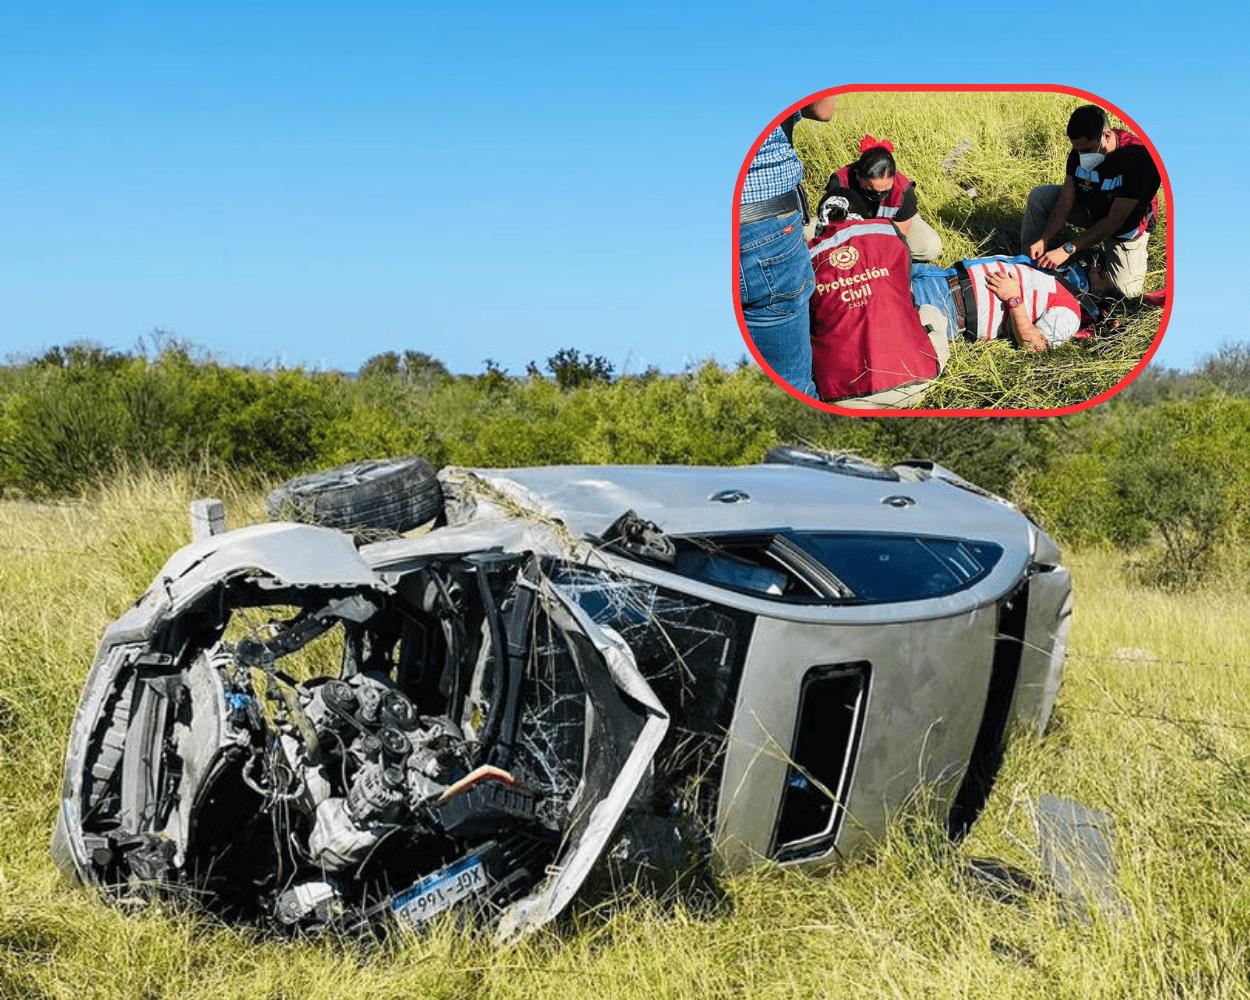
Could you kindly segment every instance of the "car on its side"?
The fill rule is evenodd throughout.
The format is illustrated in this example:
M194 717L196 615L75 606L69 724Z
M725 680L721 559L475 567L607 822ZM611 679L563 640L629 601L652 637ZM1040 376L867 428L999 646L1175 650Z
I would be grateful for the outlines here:
M433 471L419 459L363 463L295 480L270 495L275 521L204 537L174 554L136 605L106 630L72 727L53 851L59 866L78 880L128 893L183 892L223 915L283 927L375 928L395 919L417 925L450 908L482 916L504 941L554 918L604 865L677 873L703 862L735 870L763 859L817 869L869 847L921 785L924 805L960 836L980 812L1012 733L1044 731L1057 698L1072 610L1070 578L1050 537L1012 505L929 462L886 466L810 449L783 448L746 467L591 466Z

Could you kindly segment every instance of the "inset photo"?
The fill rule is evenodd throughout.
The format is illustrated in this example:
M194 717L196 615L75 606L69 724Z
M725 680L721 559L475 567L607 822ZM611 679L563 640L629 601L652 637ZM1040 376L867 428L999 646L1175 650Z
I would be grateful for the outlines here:
M734 297L740 328L755 361L787 392L825 410L904 415L1055 415L1087 408L1115 394L1144 368L1162 338L1170 308L1171 269L1170 188L1158 151L1127 113L1093 94L1058 86L960 86L833 87L794 104L758 135L739 171L734 204Z

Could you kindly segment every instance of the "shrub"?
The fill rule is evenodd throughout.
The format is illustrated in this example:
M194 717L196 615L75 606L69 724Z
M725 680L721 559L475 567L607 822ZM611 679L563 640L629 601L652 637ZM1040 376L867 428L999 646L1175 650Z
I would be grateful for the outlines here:
M539 376L512 378L491 362L478 376L451 376L437 360L414 351L374 357L359 378L293 369L255 370L225 366L168 343L155 357L116 354L82 345L52 351L33 361L0 368L0 490L36 496L76 495L126 467L181 468L194 465L271 482L297 472L368 457L417 452L438 464L498 466L564 463L738 464L759 461L766 449L788 440L853 451L887 462L912 457L937 460L978 484L1014 499L1066 543L1109 543L1138 554L1143 575L1156 585L1174 588L1198 583L1219 561L1225 544L1250 536L1250 398L1240 394L1242 355L1227 350L1198 373L1156 373L1149 392L1060 420L986 419L873 419L832 416L783 394L753 367L706 364L678 375L582 376L561 382ZM594 369L594 360L571 350L563 359Z

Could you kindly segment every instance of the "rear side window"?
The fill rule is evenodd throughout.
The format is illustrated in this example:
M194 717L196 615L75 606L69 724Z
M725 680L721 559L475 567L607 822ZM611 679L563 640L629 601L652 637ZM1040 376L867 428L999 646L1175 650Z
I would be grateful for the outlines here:
M877 534L799 533L789 534L790 540L834 575L852 595L855 603L873 603L917 600L947 595L968 588L985 577L1002 556L1002 547L991 543L949 539Z

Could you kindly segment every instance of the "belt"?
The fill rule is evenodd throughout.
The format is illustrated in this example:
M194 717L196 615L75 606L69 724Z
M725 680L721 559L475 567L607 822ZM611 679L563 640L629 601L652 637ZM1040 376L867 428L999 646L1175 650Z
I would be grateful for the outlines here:
M969 316L975 321L977 314L974 291L966 270L961 264L956 264L957 273L948 279L954 304L957 323L961 331L974 333L969 324Z
M798 211L802 213L805 220L807 216L805 202L799 188L795 187L788 192L762 201L742 204L739 211L740 225L785 215Z

